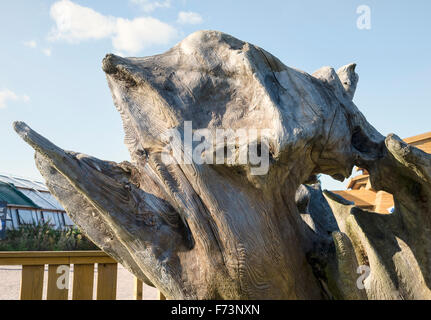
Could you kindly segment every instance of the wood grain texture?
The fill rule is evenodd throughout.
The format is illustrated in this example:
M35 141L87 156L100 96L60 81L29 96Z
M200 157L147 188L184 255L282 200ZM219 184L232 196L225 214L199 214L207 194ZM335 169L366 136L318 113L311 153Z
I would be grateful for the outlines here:
M43 289L44 269L44 265L25 265L22 269L21 287L20 296L20 300L42 300Z
M61 149L22 122L14 123L15 131L36 150L36 163L48 186L72 218L99 247L128 268L141 280L158 288L170 299L399 299L430 298L431 273L430 240L431 156L402 142L394 134L385 138L368 122L352 100L358 83L355 63L337 69L323 67L311 74L287 66L262 48L217 31L200 31L192 34L165 53L146 58L125 58L110 54L102 62L115 105L121 115L131 162L116 163ZM395 214L386 215L360 210L341 197L321 190L315 175L325 173L340 181L350 175L354 166L364 168L370 175L370 188L387 192L394 195ZM190 152L184 144L187 134L185 124L190 120L194 129L213 133L220 129L257 129L261 137L235 141L234 159L215 164L192 161L165 161L164 156L171 153L177 160L190 159ZM239 154L253 145L269 152L268 171L260 175L255 174L256 164L238 162ZM356 266L371 267L365 291L356 285ZM76 265L78 272L89 278L89 266ZM209 155L224 145L216 142ZM87 297L90 290L86 287L82 295ZM170 137L168 133L174 129L178 133Z
M97 289L97 300L116 300L117 286L117 274L118 264L100 264L99 262L98 266Z
M72 300L93 300L94 271L94 264L82 264L78 265L74 265L73 279Z

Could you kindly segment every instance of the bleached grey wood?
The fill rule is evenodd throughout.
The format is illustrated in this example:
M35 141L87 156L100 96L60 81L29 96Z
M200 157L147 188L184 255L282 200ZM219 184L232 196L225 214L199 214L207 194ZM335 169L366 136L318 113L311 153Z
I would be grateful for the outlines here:
M139 278L154 285L169 299L302 299L429 298L429 216L430 156L403 144L392 135L386 139L371 126L352 101L358 80L354 63L336 70L325 66L311 75L285 65L263 49L220 32L200 31L191 35L164 54L143 58L122 58L111 54L105 57L103 65L115 105L123 120L126 143L133 163L114 163L62 150L21 122L14 123L15 129L36 151L36 162L50 189L77 223L100 247L126 266ZM177 129L184 140L184 121L192 121L194 129L272 129L267 138L271 159L268 174L252 175L252 164L167 164L161 161L161 154L168 142L162 134L172 127ZM349 176L355 164L370 171L373 187L393 193L396 201L396 213L390 217L362 211L328 193L323 197L319 186L299 187L304 183L311 183L314 174L325 173L339 180ZM362 264L371 266L370 288L361 291L356 285L358 275L355 269ZM184 153L181 141L174 141L174 149Z

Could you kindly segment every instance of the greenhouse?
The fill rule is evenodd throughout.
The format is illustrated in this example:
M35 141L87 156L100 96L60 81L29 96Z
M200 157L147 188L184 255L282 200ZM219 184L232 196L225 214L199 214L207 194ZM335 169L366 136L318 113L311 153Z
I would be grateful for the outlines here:
M48 189L43 182L33 180L8 174L0 174L0 211L5 213L1 216L2 222L2 230L9 229L16 229L23 225L45 223L49 223L55 228L62 229L74 226L64 209L54 197L50 193Z

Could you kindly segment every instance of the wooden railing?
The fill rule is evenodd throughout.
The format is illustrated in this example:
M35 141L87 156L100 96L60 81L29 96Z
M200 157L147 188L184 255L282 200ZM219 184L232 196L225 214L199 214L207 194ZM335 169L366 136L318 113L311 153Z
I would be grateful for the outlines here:
M95 264L97 264L97 277L96 300L115 300L117 287L117 262L105 253L101 251L81 251L59 252L26 252L0 252L0 265L17 265L22 267L20 298L22 300L42 300L43 294L44 275L45 265L48 265L48 270L47 289L46 296L47 300L68 300L69 292L68 283L69 269L72 264L73 266L72 300L92 300L93 296L94 276ZM142 281L135 278L135 299L142 300L142 294L143 286ZM159 300L166 300L160 292L159 291ZM61 282L67 282L63 286Z

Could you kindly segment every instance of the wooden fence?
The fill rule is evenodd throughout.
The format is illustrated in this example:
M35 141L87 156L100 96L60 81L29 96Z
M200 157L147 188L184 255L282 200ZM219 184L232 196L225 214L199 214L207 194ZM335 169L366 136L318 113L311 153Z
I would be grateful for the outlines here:
M47 300L68 300L69 293L68 282L69 268L73 264L72 300L93 300L94 273L96 263L97 265L97 277L96 300L115 300L117 288L117 262L105 253L101 251L40 252L0 252L0 265L9 265L22 266L20 300L42 300L43 294L43 290L45 265L48 265L48 270L47 289L46 296ZM143 282L135 278L135 282L134 295L136 300L142 300ZM165 300L164 296L159 291L159 300ZM62 281L68 283L63 286L59 285Z

